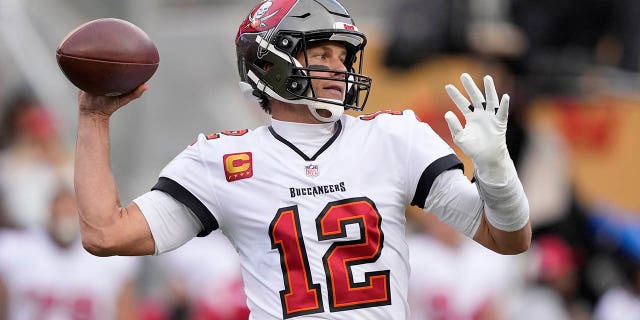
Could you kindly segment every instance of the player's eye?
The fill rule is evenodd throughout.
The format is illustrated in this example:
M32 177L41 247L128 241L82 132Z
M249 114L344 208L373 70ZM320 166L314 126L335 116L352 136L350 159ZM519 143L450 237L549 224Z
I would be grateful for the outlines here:
M327 59L327 56L326 55L322 53L319 53L312 56L315 59L323 61Z

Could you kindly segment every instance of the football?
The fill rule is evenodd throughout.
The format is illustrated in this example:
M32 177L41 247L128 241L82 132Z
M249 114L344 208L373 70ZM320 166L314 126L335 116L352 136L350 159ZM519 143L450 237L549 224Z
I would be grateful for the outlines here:
M130 22L114 18L105 18L90 21L79 26L67 34L58 46L56 53L57 62L61 70L70 82L78 88L94 95L117 96L130 92L151 78L159 66L159 53L154 43L142 29Z

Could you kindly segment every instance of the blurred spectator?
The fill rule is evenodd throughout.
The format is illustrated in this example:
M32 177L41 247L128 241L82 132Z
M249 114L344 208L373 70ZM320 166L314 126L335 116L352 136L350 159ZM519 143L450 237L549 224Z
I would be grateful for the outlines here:
M619 0L615 2L614 13L615 18L613 20L614 25L613 30L614 37L621 52L621 56L617 62L619 67L625 70L637 72L640 71L640 33L637 31L640 30L640 21L637 16L640 16L640 2L633 0Z
M388 41L385 57L384 64L389 67L401 69L407 69L425 60L445 54L461 54L476 53L485 57L512 58L522 55L527 46L525 37L520 30L512 22L508 0L405 0L393 2L388 33Z
M419 320L431 319L435 320L466 319L486 320L495 319L506 319L509 308L517 291L522 285L519 262L521 256L503 256L487 250L478 244L465 237L432 215L425 214L421 210L417 212L409 211L418 232L407 235L410 249L411 275L409 301L412 315L410 319Z
M583 90L580 79L592 68L598 66L607 66L633 72L640 72L640 18L640 2L633 0L461 0L403 0L393 2L389 19L388 42L384 59L385 66L400 69L407 69L426 60L443 55L458 54L471 54L480 59L503 61L517 75L531 94L576 94Z
M611 319L622 320L627 320L638 319L640 316L640 261L633 258L626 258L622 260L625 267L626 282L617 286L611 288L601 297L596 306L594 317L595 320L607 320Z
M173 299L172 320L188 319L193 320L246 320L249 315L241 277L238 254L224 235L220 232L215 232L204 238L195 238L178 249L161 256L163 272L172 289Z
M5 204L5 217L1 220L13 227L28 227L37 225L42 226L46 223L49 204L46 201L51 195L59 179L72 180L72 159L59 134L58 124L53 113L34 97L29 91L19 91L7 103L3 111L0 139L2 147L0 155L0 192Z
M33 228L25 230L10 230L4 229L0 231L0 293L0 319L14 320L43 319L135 319L136 315L135 279L137 268L137 258L125 257L98 258L89 254L83 249L80 238L77 210L74 196L67 185L58 188L50 202L48 219L46 228Z
M546 121L532 121L534 110L527 110L529 120L526 124L526 130L522 137L526 142L517 163L517 168L529 201L531 213L531 222L533 227L538 230L542 227L552 225L566 218L569 212L571 203L571 188L569 151L566 143L554 125ZM524 122L523 118L518 122Z
M640 2L633 0L587 0L583 1L561 0L513 0L513 20L522 29L528 40L529 49L526 59L531 72L547 72L554 71L559 72L578 71L586 65L605 64L622 68L631 71L637 71L640 60L640 36L637 31L640 30L640 20L636 19L640 11Z
M542 314L545 320L590 320L590 306L588 302L581 299L578 294L579 278L578 278L575 254L563 239L554 235L545 235L535 240L529 253L530 281L516 307L512 310L514 319L540 319Z
M640 267L640 219L637 212L625 210L612 204L601 204L592 207L587 216L587 222L589 235L593 240L594 245L601 252L587 267L588 279L597 293L599 308L603 308L603 298L606 306L621 301L613 302L620 298L623 293L628 293L627 299L637 294L638 271ZM604 295L609 295L605 300Z
M633 0L587 0L583 1L561 0L513 0L511 10L513 23L519 28L526 39L527 49L523 55L511 61L514 70L526 84L527 88L535 95L585 95L594 88L584 88L584 78L600 67L610 67L616 70L630 71L635 73L639 72L640 54L640 20L636 19L640 11L640 2Z
M387 48L385 53L384 64L388 67L403 69L408 69L434 54L441 54L460 50L465 40L461 39L460 30L465 28L466 20L462 14L456 19L460 24L453 24L454 13L461 3L456 0L403 0L393 2L389 20L390 29L387 41Z

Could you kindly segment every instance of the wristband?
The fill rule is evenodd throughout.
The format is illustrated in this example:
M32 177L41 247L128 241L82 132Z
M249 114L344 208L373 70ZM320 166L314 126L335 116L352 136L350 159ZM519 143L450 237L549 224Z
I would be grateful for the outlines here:
M510 177L505 184L500 185L484 182L482 178L478 176L478 170L474 170L475 183L481 198L484 202L484 209L487 220L494 227L503 231L511 232L519 230L527 224L529 220L529 205L524 190L520 181L515 174Z

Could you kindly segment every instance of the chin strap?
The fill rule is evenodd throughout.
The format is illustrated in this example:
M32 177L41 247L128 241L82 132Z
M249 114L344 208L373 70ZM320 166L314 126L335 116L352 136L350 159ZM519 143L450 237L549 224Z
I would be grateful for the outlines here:
M257 78L257 77L253 72L249 72L248 75L251 79L257 83L258 90L265 92L269 97L283 102L300 105L306 105L313 117L319 121L327 123L336 121L341 117L344 112L344 106L342 105L342 101L335 99L320 99L324 101L317 101L305 99L293 100L289 100L282 97ZM240 89L244 97L252 101L260 101L253 93L254 88L248 83L240 80L239 85ZM317 110L325 110L332 114L328 117L325 117L319 114ZM308 95L312 94L310 89Z
M315 101L310 101L307 105L310 112L315 119L322 122L328 123L337 121L341 117L344 112L344 107L339 105ZM328 111L331 115L329 117L325 117L319 114L317 110L324 110ZM333 100L325 99L330 101L341 102L338 100Z

